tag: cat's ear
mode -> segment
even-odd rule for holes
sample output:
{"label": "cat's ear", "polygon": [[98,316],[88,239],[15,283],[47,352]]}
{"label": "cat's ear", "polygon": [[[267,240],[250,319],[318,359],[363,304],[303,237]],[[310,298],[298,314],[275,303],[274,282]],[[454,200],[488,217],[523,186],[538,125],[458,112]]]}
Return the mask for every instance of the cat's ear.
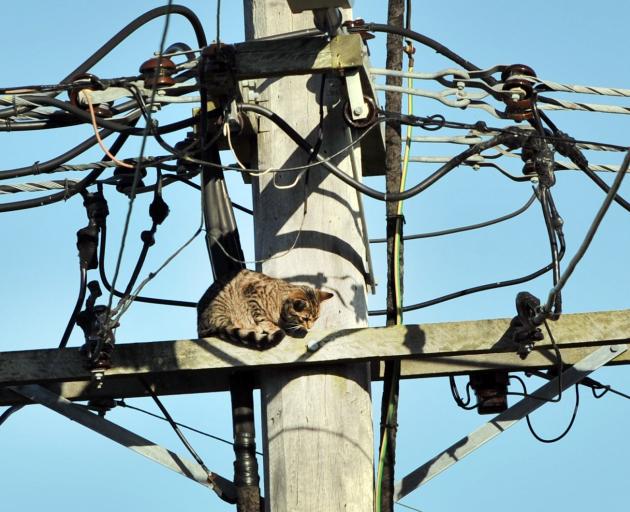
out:
{"label": "cat's ear", "polygon": [[301,299],[298,299],[293,301],[293,307],[296,311],[300,312],[304,310],[305,309],[307,305],[306,301],[305,301]]}
{"label": "cat's ear", "polygon": [[327,300],[333,297],[334,295],[331,293],[319,290],[318,291],[318,297],[320,302]]}

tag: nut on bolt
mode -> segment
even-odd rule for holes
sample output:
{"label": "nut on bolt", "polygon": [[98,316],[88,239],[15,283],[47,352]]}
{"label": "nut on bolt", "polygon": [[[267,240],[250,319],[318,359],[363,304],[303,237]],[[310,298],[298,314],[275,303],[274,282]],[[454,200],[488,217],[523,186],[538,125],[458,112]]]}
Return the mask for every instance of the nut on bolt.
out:
{"label": "nut on bolt", "polygon": [[143,77],[145,88],[164,87],[174,86],[175,82],[171,76],[176,70],[176,65],[172,60],[166,57],[156,57],[148,60],[143,63],[139,70]]}
{"label": "nut on bolt", "polygon": [[530,119],[533,117],[534,86],[530,81],[524,78],[518,78],[519,76],[536,78],[536,72],[531,68],[523,64],[516,64],[507,67],[502,73],[501,78],[503,82],[503,90],[511,93],[503,98],[507,106],[506,116],[511,119],[518,121]]}

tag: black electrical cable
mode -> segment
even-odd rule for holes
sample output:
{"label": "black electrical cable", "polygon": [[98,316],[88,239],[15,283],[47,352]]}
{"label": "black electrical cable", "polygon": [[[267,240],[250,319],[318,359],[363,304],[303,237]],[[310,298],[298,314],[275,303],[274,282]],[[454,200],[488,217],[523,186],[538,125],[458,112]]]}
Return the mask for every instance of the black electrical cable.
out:
{"label": "black electrical cable", "polygon": [[25,406],[21,404],[19,405],[13,405],[4,410],[0,416],[0,425],[2,425],[10,416]]}
{"label": "black electrical cable", "polygon": [[[502,133],[486,141],[476,144],[459,154],[443,165],[435,172],[420,183],[409,189],[399,193],[384,193],[369,187],[360,182],[355,180],[336,166],[317,155],[317,161],[339,179],[360,192],[368,196],[381,201],[394,202],[408,199],[424,191],[471,156],[478,154],[485,150],[503,143],[514,136],[512,133]],[[301,148],[309,155],[313,153],[313,147],[281,117],[270,110],[260,105],[246,104],[239,104],[239,108],[246,112],[252,112],[264,116],[273,122],[281,129]]]}
{"label": "black electrical cable", "polygon": [[[584,377],[578,384],[588,387],[592,390],[594,397],[598,399],[610,392],[626,399],[630,400],[630,395],[624,393],[613,388],[609,385],[605,385],[598,381],[589,377]],[[533,370],[528,370],[527,373],[548,380],[552,377],[541,371]],[[596,393],[597,390],[604,390],[600,395]]]}
{"label": "black electrical cable", "polygon": [[[558,258],[558,242],[556,234],[556,230],[555,221],[553,217],[550,204],[551,200],[551,196],[549,188],[541,185],[539,194],[541,206],[548,236],[553,266],[552,270],[553,276],[553,285],[556,285],[560,277],[560,262]],[[553,320],[557,320],[561,314],[562,306],[561,294],[557,293],[554,299],[554,309],[553,313],[549,318]]]}
{"label": "black electrical cable", "polygon": [[[98,143],[96,136],[92,136],[73,148],[58,156],[50,160],[43,162],[37,162],[33,165],[19,168],[0,171],[0,180],[35,175],[47,172],[56,168],[83,153]],[[105,129],[99,132],[100,137],[104,139],[113,133],[113,130]]]}
{"label": "black electrical cable", "polygon": [[[134,268],[131,276],[123,294],[126,297],[130,295],[136,282],[140,272],[144,264],[149,250],[152,244],[146,240],[148,239],[143,239],[143,244],[138,259]],[[152,223],[152,228],[148,231],[152,236],[156,228],[156,224]]]}
{"label": "black electrical cable", "polygon": [[[194,12],[185,6],[177,5],[167,5],[158,7],[146,12],[132,21],[111,38],[79,66],[69,73],[65,78],[61,80],[61,84],[69,82],[77,76],[86,72],[102,59],[134,32],[141,27],[155,18],[171,14],[181,15],[188,20],[194,30],[199,48],[205,47],[207,42],[203,26]],[[17,107],[17,109],[10,108],[0,111],[0,118],[9,117],[26,112],[33,109],[26,107]]]}
{"label": "black electrical cable", "polygon": [[[106,225],[102,225],[100,232],[99,259],[99,275],[102,283],[108,292],[119,298],[127,296],[122,292],[113,288],[107,277],[105,270],[105,263],[107,236],[107,229]],[[197,303],[195,302],[156,298],[140,296],[134,297],[134,301],[152,304],[160,305],[197,308]]]}
{"label": "black electrical cable", "polygon": [[77,315],[79,314],[85,298],[87,286],[87,268],[81,264],[80,269],[80,285],[78,297],[70,317],[59,344],[59,348],[64,348],[66,347],[71,333],[76,322]]}
{"label": "black electrical cable", "polygon": [[534,318],[534,322],[539,322],[550,314],[552,309],[554,298],[561,292],[591,244],[599,227],[622,183],[627,173],[630,162],[630,148],[625,156],[620,168],[611,187],[594,218],[581,244],[577,251],[569,262],[564,272],[560,277],[558,282],[549,293],[546,301]]}
{"label": "black electrical cable", "polygon": [[[544,111],[539,111],[540,118],[547,124],[555,136],[550,138],[559,152],[570,159],[575,165],[605,193],[609,192],[610,186],[595,173],[589,166],[588,161],[580,149],[575,145],[577,142],[566,134],[561,132],[549,117]],[[615,194],[614,201],[626,210],[630,212],[630,203],[618,194]],[[621,146],[616,146],[616,148],[626,152],[628,148]]]}
{"label": "black electrical cable", "polygon": [[[55,203],[63,200],[64,201],[81,192],[94,183],[103,172],[103,169],[95,169],[79,182],[67,188],[68,189],[61,192],[33,199],[15,202],[0,204],[0,213],[28,209]],[[110,148],[110,153],[115,155],[125,143],[129,136],[128,134],[120,134]],[[102,161],[109,161],[109,157],[105,156]]]}
{"label": "black electrical cable", "polygon": [[[361,32],[365,31],[374,32],[380,32],[394,34],[410,39],[430,48],[461,66],[468,71],[480,71],[480,68],[476,66],[448,48],[436,41],[424,35],[409,29],[385,24],[371,23],[366,23],[357,26],[348,28],[348,32]],[[499,82],[490,76],[480,77],[487,83],[491,85],[495,85]]]}
{"label": "black electrical cable", "polygon": [[[34,102],[54,106],[68,112],[87,123],[92,123],[92,118],[89,112],[84,110],[69,103],[57,99],[44,96],[34,96],[29,98]],[[135,136],[143,136],[145,132],[145,128],[135,128],[117,121],[113,121],[99,117],[95,117],[95,121],[98,126],[121,133],[128,133]],[[187,118],[187,119],[162,126],[150,127],[161,134],[174,132],[193,125],[195,122],[195,118]]]}
{"label": "black electrical cable", "polygon": [[[431,306],[457,298],[483,291],[491,290],[523,283],[534,279],[544,274],[553,268],[553,262],[546,266],[532,273],[522,277],[509,280],[490,283],[458,291],[433,299],[423,302],[407,306],[403,306],[402,311],[407,312],[416,310]],[[386,310],[371,310],[367,312],[369,316],[380,316],[388,314]],[[559,260],[562,260],[565,252],[565,244],[562,240],[559,255]]]}
{"label": "black electrical cable", "polygon": [[478,403],[471,405],[471,396],[470,391],[471,387],[470,383],[467,383],[466,388],[466,399],[464,400],[459,393],[455,379],[455,377],[451,375],[449,378],[449,384],[451,393],[453,398],[458,406],[459,407],[465,410],[472,410],[478,407]]}
{"label": "black electrical cable", "polygon": [[[172,176],[167,176],[165,179],[165,186],[169,179],[181,182],[199,191],[201,190],[201,187],[197,184],[184,177],[174,175]],[[253,210],[234,202],[230,202],[234,208],[250,215],[254,214]]]}
{"label": "black electrical cable", "polygon": [[[536,194],[532,194],[525,204],[518,209],[506,215],[490,220],[475,224],[454,228],[424,233],[409,235],[405,235],[402,239],[406,241],[409,240],[421,239],[449,235],[482,228],[496,224],[513,218],[523,213],[532,205],[536,198]],[[370,239],[369,243],[384,243],[388,240],[384,238],[377,239]]]}
{"label": "black electrical cable", "polygon": [[47,119],[39,120],[14,122],[9,119],[4,121],[0,119],[0,132],[10,132],[27,131],[62,128],[65,127],[74,126],[83,123],[74,116],[63,114],[61,115],[50,115]]}
{"label": "black electrical cable", "polygon": [[[610,190],[610,186],[603,180],[593,171],[592,171],[588,165],[583,165],[577,164],[579,168],[583,171],[586,176],[592,180],[600,189],[606,193]],[[630,203],[621,196],[619,194],[615,194],[614,201],[626,210],[630,212]]]}
{"label": "black electrical cable", "polygon": [[490,167],[495,169],[501,173],[502,175],[515,182],[527,182],[531,181],[531,176],[515,176],[511,174],[503,169],[498,165],[492,162],[475,162],[470,165],[477,165],[481,167]]}
{"label": "black electrical cable", "polygon": [[155,242],[154,236],[158,226],[167,218],[169,211],[168,206],[162,198],[162,184],[163,182],[161,173],[158,168],[156,183],[154,191],[154,198],[149,208],[149,212],[152,220],[152,224],[149,230],[142,232],[141,237],[143,244],[141,251],[129,281],[124,292],[125,297],[129,296],[132,292],[135,284],[146,259],[149,250]]}
{"label": "black electrical cable", "polygon": [[[439,115],[427,117],[410,115],[401,113],[378,109],[378,113],[383,115],[388,119],[396,119],[403,124],[418,126],[426,130],[431,128],[428,126],[435,125],[434,129],[449,128],[468,130],[475,130],[484,133],[499,133],[503,132],[514,133],[513,128],[501,128],[488,126],[484,121],[479,121],[473,124],[446,120],[443,116]],[[599,146],[621,152],[627,151],[630,147],[615,144],[579,139],[571,139],[572,144],[581,144],[595,146]],[[566,142],[567,137],[560,135],[546,135],[545,139],[552,142]],[[544,119],[544,112],[540,110],[540,114]]]}
{"label": "black electrical cable", "polygon": [[[139,162],[134,167],[133,179],[130,190],[128,194],[129,200],[123,228],[121,240],[112,281],[112,289],[115,289],[121,266],[123,257],[134,204],[136,197],[136,190],[140,181],[141,167]],[[158,55],[162,56],[164,48],[171,18],[173,4],[173,0],[168,0],[165,10],[166,15],[163,29],[160,38]],[[149,110],[141,141],[138,161],[142,161],[149,134],[154,126],[151,117],[151,113]],[[110,324],[113,314],[112,305],[114,294],[110,292],[107,302],[107,317],[106,324]],[[150,103],[153,104],[158,89],[155,86],[151,91]],[[159,67],[156,67],[153,76],[153,80],[157,79],[159,72]]]}
{"label": "black electrical cable", "polygon": [[[558,441],[564,438],[570,431],[575,421],[578,411],[580,398],[579,393],[579,387],[576,383],[575,388],[576,393],[575,404],[571,418],[568,425],[564,431],[556,437],[549,439],[543,438],[538,434],[535,431],[531,422],[529,415],[526,415],[526,421],[531,434],[540,442],[550,444]],[[523,380],[517,376],[510,376],[515,380],[519,381],[524,391],[525,396],[529,396],[535,398],[527,393],[527,389]]]}

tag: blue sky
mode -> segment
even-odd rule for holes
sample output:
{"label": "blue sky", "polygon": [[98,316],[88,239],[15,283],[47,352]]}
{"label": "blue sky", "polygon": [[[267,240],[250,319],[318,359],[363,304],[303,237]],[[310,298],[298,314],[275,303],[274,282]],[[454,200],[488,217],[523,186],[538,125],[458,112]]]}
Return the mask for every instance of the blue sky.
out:
{"label": "blue sky", "polygon": [[[423,511],[504,510],[508,499],[513,512],[544,508],[624,510],[626,477],[622,460],[630,455],[624,439],[630,402],[611,395],[597,401],[584,389],[577,420],[569,436],[555,445],[543,445],[532,438],[524,425],[519,425],[404,500]],[[89,506],[93,512],[118,509],[185,510],[232,510],[208,491],[41,407],[31,406],[10,418],[0,429],[0,495],[3,510],[75,510]],[[497,64],[526,63],[542,78],[568,84],[630,87],[626,34],[630,4],[608,0],[598,2],[533,0],[524,5],[495,1],[414,2],[413,28],[441,42],[483,69]],[[2,286],[0,293],[0,351],[56,347],[76,298],[79,277],[74,233],[86,223],[81,201],[75,197],[66,203],[0,215]],[[114,0],[104,5],[70,2],[23,2],[3,10],[3,70],[0,87],[57,82],[130,20],[160,3],[146,1],[124,2]],[[469,286],[524,275],[548,263],[549,251],[540,209],[535,206],[517,219],[480,231],[406,243],[405,303],[414,303]],[[459,168],[422,195],[405,203],[407,234],[483,221],[515,209],[532,194],[529,184],[509,182],[490,169]],[[458,409],[451,399],[446,378],[402,382],[397,474],[402,476],[488,419]],[[564,290],[564,309],[568,313],[628,308],[628,212],[613,204],[589,251]],[[548,275],[528,284],[462,298],[404,316],[406,324],[514,316],[514,295],[523,289],[544,297],[552,282]],[[575,252],[604,196],[586,177],[574,171],[561,171],[553,193],[565,224],[568,258]],[[116,334],[120,343],[193,337],[196,329],[194,311],[134,303]],[[91,135],[89,126],[49,131],[0,133],[0,168],[7,169],[49,159]],[[212,281],[206,250],[201,237],[147,288],[147,294],[195,301]],[[150,271],[196,230],[199,220],[199,196],[193,189],[174,185],[163,192],[172,214],[158,231],[144,271]],[[175,419],[220,436],[232,437],[227,393],[168,397],[163,399]],[[554,123],[574,137],[630,145],[628,116],[577,112],[551,112]],[[164,20],[156,20],[134,35],[92,70],[101,77],[130,75],[157,50]],[[107,417],[145,437],[183,453],[174,434],[161,422],[118,408]],[[562,431],[571,415],[573,392],[559,404],[545,406],[532,417],[542,435],[553,436]],[[129,275],[140,247],[139,233],[151,226],[147,213],[149,197],[140,196],[135,205],[121,279]],[[230,447],[193,434],[189,438],[212,470],[231,476],[233,454]],[[111,273],[126,210],[127,199],[109,188],[109,267]],[[433,100],[416,100],[414,112],[428,115],[440,113],[455,121],[499,123],[484,112],[447,109]],[[243,39],[242,4],[223,2],[221,39],[236,43]],[[216,31],[215,1],[182,1],[200,16],[210,40]],[[380,310],[385,302],[384,246],[374,246],[371,250],[380,286],[369,307]],[[355,1],[355,16],[378,22],[386,21],[386,1]],[[453,64],[417,44],[416,71],[437,71]],[[368,224],[371,238],[384,236],[384,206],[368,199]],[[628,392],[630,388],[626,367],[600,370],[595,377]],[[182,41],[194,46],[193,32],[181,18],[173,17],[166,44]],[[251,204],[251,192],[238,175],[228,174],[229,191],[236,203]],[[251,218],[236,212],[247,259],[254,257]],[[157,115],[163,124],[189,115],[190,106],[169,107]],[[449,155],[458,150],[452,147],[415,145],[413,155]],[[383,38],[370,42],[373,64],[384,66]],[[418,163],[410,169],[409,184],[414,184],[434,168]],[[620,154],[589,153],[592,163],[621,163]],[[629,105],[625,99],[575,96],[580,101]],[[74,160],[77,164],[102,158],[96,149]],[[137,155],[139,140],[124,149],[122,156]],[[128,402],[154,411],[151,401],[137,399]],[[369,178],[367,184],[383,190],[383,178]],[[69,345],[82,345],[82,334],[76,329]],[[381,384],[372,386],[377,412]],[[147,154],[163,154],[156,144],[149,143]],[[519,163],[507,162],[510,171],[520,173]],[[184,136],[181,132],[168,137],[173,144]],[[620,193],[630,197],[630,184],[625,184]],[[417,87],[437,87],[426,81]]]}

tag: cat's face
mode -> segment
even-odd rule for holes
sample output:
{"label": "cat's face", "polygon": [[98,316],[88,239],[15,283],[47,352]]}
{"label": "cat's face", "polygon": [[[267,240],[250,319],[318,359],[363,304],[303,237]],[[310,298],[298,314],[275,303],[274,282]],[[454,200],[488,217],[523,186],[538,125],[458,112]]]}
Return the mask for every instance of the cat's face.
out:
{"label": "cat's face", "polygon": [[287,298],[283,304],[281,315],[281,327],[291,336],[301,337],[305,335],[319,317],[321,302],[331,298],[333,294],[305,287],[305,288],[293,293]]}

